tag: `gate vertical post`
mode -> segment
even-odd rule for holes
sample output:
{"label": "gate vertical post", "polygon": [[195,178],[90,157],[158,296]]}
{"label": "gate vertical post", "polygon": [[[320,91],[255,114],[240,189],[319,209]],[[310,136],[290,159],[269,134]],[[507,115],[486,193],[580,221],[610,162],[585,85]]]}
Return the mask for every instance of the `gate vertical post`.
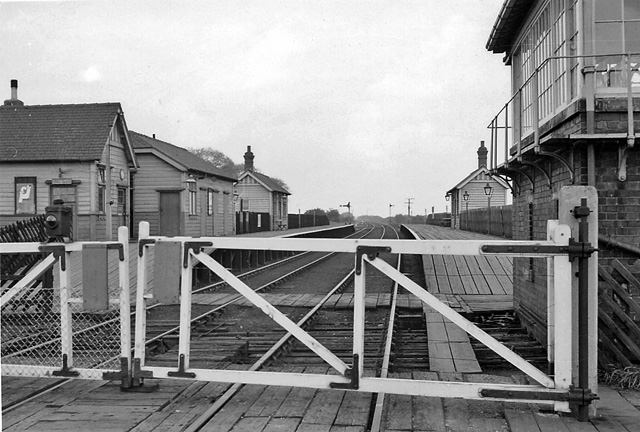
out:
{"label": "gate vertical post", "polygon": [[130,302],[129,260],[129,229],[125,226],[118,227],[118,242],[122,245],[124,260],[119,262],[120,305],[121,351],[121,358],[127,359],[127,365],[131,365],[131,320],[130,315],[131,311]]}
{"label": "gate vertical post", "polygon": [[138,246],[139,250],[137,266],[136,306],[135,317],[135,334],[134,357],[139,360],[139,367],[144,366],[146,353],[145,350],[146,328],[146,303],[145,292],[147,285],[147,272],[148,260],[146,247],[141,242],[149,237],[149,223],[144,221],[139,223],[138,238]]}
{"label": "gate vertical post", "polygon": [[[573,361],[572,342],[574,338],[573,326],[574,318],[572,307],[572,267],[566,254],[552,257],[553,284],[547,295],[551,296],[547,300],[549,305],[548,314],[548,321],[553,320],[553,326],[548,330],[554,332],[547,337],[553,340],[552,351],[555,389],[569,390],[573,382]],[[559,245],[568,245],[571,234],[569,227],[565,225],[558,225],[556,221],[549,221],[548,226],[552,231],[550,240]],[[571,411],[568,402],[555,402],[554,407],[555,411]]]}
{"label": "gate vertical post", "polygon": [[73,355],[72,334],[73,330],[72,323],[72,314],[69,302],[70,295],[69,291],[71,286],[71,275],[68,266],[71,262],[70,258],[70,254],[65,247],[64,255],[64,259],[59,261],[60,265],[60,298],[61,342],[61,353],[63,361],[63,369],[73,367]]}
{"label": "gate vertical post", "polygon": [[[547,343],[547,359],[550,367],[549,374],[554,370],[555,354],[555,300],[554,257],[547,258]],[[558,220],[547,220],[547,241],[553,241],[555,228],[559,225]]]}
{"label": "gate vertical post", "polygon": [[179,369],[182,371],[189,367],[190,337],[191,301],[193,257],[191,255],[190,251],[183,242],[182,246],[183,248],[184,263],[181,267],[181,287],[180,310],[179,350]]}
{"label": "gate vertical post", "polygon": [[[597,379],[598,303],[598,255],[595,251],[587,259],[588,285],[585,290],[587,294],[586,298],[587,322],[586,329],[580,329],[578,321],[578,288],[579,282],[577,277],[572,277],[572,296],[573,334],[578,335],[580,330],[587,331],[585,341],[587,345],[586,354],[587,372],[582,371],[587,375],[587,386],[593,393],[597,393],[598,384]],[[586,198],[586,204],[591,211],[584,219],[588,224],[588,238],[592,243],[597,244],[598,232],[598,207],[597,190],[591,186],[566,186],[561,188],[559,195],[559,223],[568,225],[571,229],[572,237],[577,240],[579,233],[579,221],[574,214],[574,210],[583,204],[582,200]],[[579,359],[578,338],[574,336],[572,346],[573,358]],[[573,374],[573,383],[579,383],[579,370],[578,363],[574,361]],[[572,260],[572,274],[578,274],[578,260]],[[588,412],[591,416],[595,415],[595,403],[590,403]]]}
{"label": "gate vertical post", "polygon": [[[358,356],[358,364],[353,366],[360,374],[363,369],[364,359],[364,342],[365,320],[365,287],[366,269],[364,257],[361,253],[356,253],[356,271],[354,277],[354,326],[353,349],[353,354]],[[354,362],[357,360],[354,358]]]}

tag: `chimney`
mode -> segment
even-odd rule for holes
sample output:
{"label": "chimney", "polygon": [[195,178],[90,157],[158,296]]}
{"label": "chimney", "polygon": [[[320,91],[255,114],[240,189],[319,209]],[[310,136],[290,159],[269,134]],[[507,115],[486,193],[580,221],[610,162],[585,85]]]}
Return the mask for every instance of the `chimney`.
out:
{"label": "chimney", "polygon": [[5,100],[4,103],[5,106],[23,106],[24,104],[22,101],[18,100],[17,93],[18,86],[18,82],[16,79],[12,79],[11,82],[11,99]]}
{"label": "chimney", "polygon": [[478,157],[478,168],[485,167],[486,169],[487,165],[487,155],[488,151],[484,145],[484,141],[480,141],[480,146],[477,151]]}
{"label": "chimney", "polygon": [[254,164],[253,159],[254,161],[254,155],[251,150],[251,146],[247,146],[247,150],[245,154],[244,155],[244,167],[245,171],[253,171],[254,169]]}

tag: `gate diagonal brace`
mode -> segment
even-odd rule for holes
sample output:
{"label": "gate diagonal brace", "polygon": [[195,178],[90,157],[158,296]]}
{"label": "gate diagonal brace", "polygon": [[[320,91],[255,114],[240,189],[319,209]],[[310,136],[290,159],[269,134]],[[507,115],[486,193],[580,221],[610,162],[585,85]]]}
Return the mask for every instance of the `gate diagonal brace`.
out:
{"label": "gate diagonal brace", "polygon": [[358,246],[356,250],[356,274],[360,276],[362,269],[362,255],[366,254],[371,262],[373,260],[382,252],[391,253],[391,247],[375,246]]}
{"label": "gate diagonal brace", "polygon": [[346,369],[344,376],[352,381],[347,383],[335,382],[330,382],[330,388],[337,389],[348,389],[355,390],[359,389],[359,354],[353,354],[353,362],[352,367]]}
{"label": "gate diagonal brace", "polygon": [[66,271],[66,263],[65,252],[66,250],[64,245],[46,245],[44,246],[39,246],[38,248],[41,253],[51,253],[56,258],[60,260],[61,271]]}
{"label": "gate diagonal brace", "polygon": [[193,250],[196,254],[201,252],[203,247],[209,247],[213,246],[213,242],[201,242],[195,241],[193,242],[185,242],[184,245],[183,268],[187,268],[188,266],[189,250]]}

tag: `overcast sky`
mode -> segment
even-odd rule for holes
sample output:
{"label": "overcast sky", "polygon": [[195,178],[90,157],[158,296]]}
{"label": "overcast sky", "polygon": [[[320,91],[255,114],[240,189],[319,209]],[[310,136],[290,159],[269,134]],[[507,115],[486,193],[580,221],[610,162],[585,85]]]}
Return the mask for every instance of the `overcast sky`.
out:
{"label": "overcast sky", "polygon": [[485,46],[503,0],[392,0],[240,1],[235,0],[19,2],[0,2],[0,101],[10,97],[10,79],[19,79],[18,97],[27,105],[111,102],[121,102],[129,129],[184,147],[212,147],[241,163],[247,146],[251,144],[256,167],[266,174],[284,180],[291,190],[290,213],[318,207],[328,210],[350,202],[355,215],[387,215],[407,212],[406,198],[413,198],[412,214],[445,211],[444,193],[477,167],[477,150],[480,140],[490,141],[487,125],[509,97],[509,76],[500,56],[487,52]]}

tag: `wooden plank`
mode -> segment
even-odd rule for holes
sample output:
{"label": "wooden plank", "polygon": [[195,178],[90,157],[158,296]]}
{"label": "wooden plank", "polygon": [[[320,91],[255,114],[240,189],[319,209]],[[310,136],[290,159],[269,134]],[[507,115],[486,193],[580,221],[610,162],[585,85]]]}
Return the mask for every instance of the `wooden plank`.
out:
{"label": "wooden plank", "polygon": [[[445,421],[444,407],[442,398],[430,397],[412,397],[413,430],[420,431],[427,431],[444,432],[448,431]],[[419,380],[438,380],[438,375],[434,372],[413,372],[413,378]]]}
{"label": "wooden plank", "polygon": [[430,275],[434,275],[436,274],[434,261],[433,260],[433,255],[424,255],[422,256],[423,266],[425,276]]}
{"label": "wooden plank", "polygon": [[454,261],[457,268],[457,271],[458,275],[463,276],[470,276],[471,274],[469,267],[466,260],[464,256],[460,255],[455,255],[454,257]]}
{"label": "wooden plank", "polygon": [[[455,431],[467,431],[469,422],[469,412],[467,400],[455,398],[445,398],[443,401],[445,416],[445,421],[450,430]],[[438,374],[441,381],[459,382],[463,381],[462,374],[456,373],[448,373],[442,372]]]}
{"label": "wooden plank", "polygon": [[535,418],[530,410],[525,410],[505,408],[505,417],[509,426],[512,431],[525,432],[541,432],[538,426]]}
{"label": "wooden plank", "polygon": [[469,430],[476,432],[492,432],[507,431],[508,429],[507,423],[505,419],[499,418],[491,418],[469,417]]}
{"label": "wooden plank", "polygon": [[[383,418],[384,430],[412,430],[413,427],[412,422],[412,396],[402,395],[390,394],[385,397],[385,414]],[[393,374],[395,378],[407,379],[411,379],[411,373],[403,373]]]}
{"label": "wooden plank", "polygon": [[346,392],[340,406],[334,423],[335,425],[352,426],[359,426],[363,427],[367,426],[369,412],[371,405],[371,393],[353,392]]}
{"label": "wooden plank", "polygon": [[462,281],[461,277],[458,275],[449,275],[448,278],[452,293],[457,294],[466,294],[465,286]]}
{"label": "wooden plank", "polygon": [[318,390],[308,407],[302,419],[301,425],[307,423],[331,426],[336,416],[343,399],[345,392],[341,391],[325,390]]}
{"label": "wooden plank", "polygon": [[478,294],[479,292],[474,279],[473,276],[469,275],[463,275],[460,277],[464,288],[464,293],[462,293],[466,295],[471,294]]}
{"label": "wooden plank", "polygon": [[[630,431],[639,429],[639,424],[640,414],[637,408],[630,403],[615,390],[610,387],[604,386],[599,386],[598,393],[601,399],[598,403],[598,418],[607,418],[619,423],[625,428]],[[594,423],[599,427],[599,421]]]}
{"label": "wooden plank", "polygon": [[448,276],[444,274],[438,274],[437,276],[436,274],[437,284],[437,291],[433,291],[435,292],[442,293],[452,293],[452,289],[449,280]]}
{"label": "wooden plank", "polygon": [[569,430],[558,414],[552,413],[543,413],[537,412],[533,414],[539,428],[541,432],[569,432]]}
{"label": "wooden plank", "polygon": [[297,428],[302,418],[292,417],[273,417],[262,431],[263,432],[289,432],[297,430]]}
{"label": "wooden plank", "polygon": [[244,416],[253,417],[264,417],[273,416],[277,411],[289,394],[292,388],[290,387],[268,386],[260,396],[246,412]]}
{"label": "wooden plank", "polygon": [[249,417],[245,416],[245,417],[240,418],[238,422],[234,425],[233,430],[235,432],[252,432],[261,431],[265,428],[268,423],[270,419],[269,417]]}
{"label": "wooden plank", "polygon": [[216,430],[230,430],[242,417],[249,408],[265,390],[266,386],[256,385],[245,385],[234,395],[230,403],[228,403],[219,411],[215,415],[209,422],[210,425],[215,425]]}

